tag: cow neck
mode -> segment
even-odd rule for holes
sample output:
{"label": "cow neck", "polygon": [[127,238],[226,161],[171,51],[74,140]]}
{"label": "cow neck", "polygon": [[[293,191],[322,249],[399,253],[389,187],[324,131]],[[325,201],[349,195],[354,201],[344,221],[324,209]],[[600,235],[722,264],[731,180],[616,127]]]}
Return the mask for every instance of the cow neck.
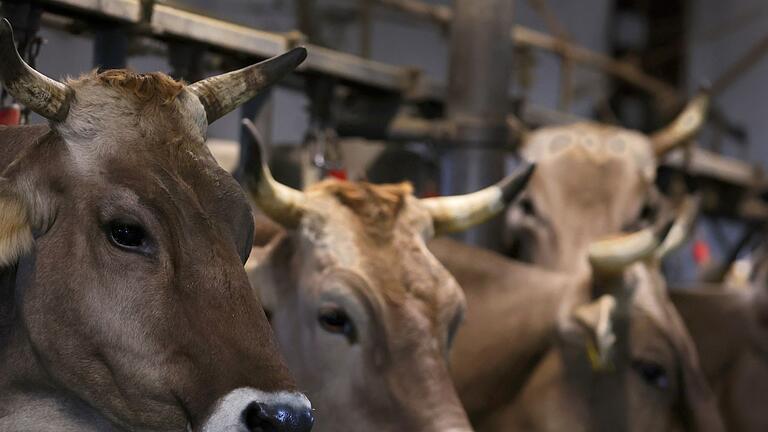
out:
{"label": "cow neck", "polygon": [[0,370],[9,374],[0,374],[0,388],[8,378],[18,379],[20,375],[37,382],[46,380],[24,328],[19,309],[23,298],[23,288],[28,280],[26,269],[34,266],[34,257],[25,257],[18,263],[12,266],[4,268],[0,271]]}

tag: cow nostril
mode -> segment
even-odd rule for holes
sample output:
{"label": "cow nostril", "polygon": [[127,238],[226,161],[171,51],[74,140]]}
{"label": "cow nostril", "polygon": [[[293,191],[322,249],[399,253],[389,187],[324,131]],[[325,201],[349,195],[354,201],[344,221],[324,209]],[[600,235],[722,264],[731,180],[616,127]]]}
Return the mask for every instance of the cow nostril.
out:
{"label": "cow nostril", "polygon": [[243,420],[248,430],[252,432],[309,432],[314,422],[314,418],[309,408],[298,408],[293,406],[282,404],[269,404],[254,402],[247,407],[243,413]]}

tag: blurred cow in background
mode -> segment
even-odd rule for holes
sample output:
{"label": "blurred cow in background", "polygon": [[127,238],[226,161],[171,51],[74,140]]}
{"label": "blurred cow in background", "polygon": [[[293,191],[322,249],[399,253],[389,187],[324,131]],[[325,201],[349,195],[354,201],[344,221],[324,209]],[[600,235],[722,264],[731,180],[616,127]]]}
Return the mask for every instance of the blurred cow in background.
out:
{"label": "blurred cow in background", "polygon": [[703,124],[709,102],[707,94],[703,93],[692,100],[680,115],[667,127],[649,137],[637,132],[617,127],[591,123],[581,123],[565,126],[547,127],[534,131],[524,139],[522,152],[525,157],[537,162],[537,169],[527,189],[507,212],[507,243],[514,257],[552,269],[572,270],[578,266],[588,245],[595,240],[629,229],[639,228],[653,220],[663,205],[655,185],[657,160],[693,137]]}
{"label": "blurred cow in background", "polygon": [[682,316],[696,344],[701,359],[702,367],[718,396],[720,408],[729,431],[755,432],[768,430],[768,412],[755,405],[768,391],[768,252],[763,245],[753,256],[752,276],[747,284],[713,283],[697,283],[670,291],[671,297]]}
{"label": "blurred cow in background", "polygon": [[588,260],[567,273],[553,272],[512,261],[500,255],[447,240],[434,240],[429,247],[464,288],[467,301],[466,322],[458,332],[451,358],[452,372],[457,389],[474,427],[479,431],[718,431],[723,430],[713,395],[700,369],[693,344],[665,291],[665,285],[655,263],[680,240],[690,219],[690,211],[659,241],[664,230],[645,229],[636,233],[595,243],[587,247]]}
{"label": "blurred cow in background", "polygon": [[[672,125],[649,137],[619,128],[588,124],[540,129],[529,136],[524,145],[524,153],[537,163],[537,171],[527,189],[508,212],[509,236],[515,254],[523,259],[552,269],[573,270],[590,242],[620,230],[645,224],[663,212],[665,201],[654,186],[657,159],[692,137],[703,123],[708,102],[706,93],[692,100]],[[697,284],[682,291],[673,288],[670,294],[695,342],[705,375],[716,392],[729,430],[759,431],[768,429],[768,411],[747,408],[760,389],[768,389],[768,363],[761,336],[765,331],[762,315],[766,313],[764,284],[756,281],[749,290],[735,290],[723,285]]]}
{"label": "blurred cow in background", "polygon": [[368,183],[326,180],[301,191],[284,186],[274,180],[259,150],[246,159],[245,180],[253,198],[265,214],[286,228],[249,269],[253,283],[271,319],[282,350],[301,387],[311,395],[317,411],[317,431],[459,432],[472,430],[448,374],[447,355],[465,309],[462,290],[424,244],[436,234],[463,230],[497,213],[523,189],[533,170],[529,164],[498,184],[474,193],[461,196],[421,199],[414,197],[408,184],[373,185]]}

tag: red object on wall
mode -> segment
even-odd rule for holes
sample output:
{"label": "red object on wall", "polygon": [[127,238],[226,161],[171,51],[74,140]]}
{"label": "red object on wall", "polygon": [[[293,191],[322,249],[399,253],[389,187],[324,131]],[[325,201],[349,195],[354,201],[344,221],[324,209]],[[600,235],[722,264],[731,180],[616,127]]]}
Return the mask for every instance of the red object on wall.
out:
{"label": "red object on wall", "polygon": [[711,259],[711,250],[709,246],[705,241],[701,240],[696,240],[693,245],[692,252],[694,261],[700,266],[705,265],[709,263]]}
{"label": "red object on wall", "polygon": [[328,178],[329,177],[334,178],[341,180],[347,180],[348,178],[346,170],[342,169],[329,169],[327,173]]}
{"label": "red object on wall", "polygon": [[17,105],[12,105],[12,106],[0,108],[0,125],[19,125],[21,118],[21,108]]}

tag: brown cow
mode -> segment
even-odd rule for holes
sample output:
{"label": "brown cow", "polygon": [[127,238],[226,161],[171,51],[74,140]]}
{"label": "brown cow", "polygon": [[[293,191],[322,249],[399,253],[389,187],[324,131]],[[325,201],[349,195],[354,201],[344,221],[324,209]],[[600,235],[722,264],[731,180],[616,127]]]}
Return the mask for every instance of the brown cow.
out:
{"label": "brown cow", "polygon": [[700,284],[670,291],[670,295],[684,320],[696,344],[704,371],[719,398],[719,404],[729,431],[755,432],[768,430],[768,413],[754,405],[768,390],[768,262],[764,254],[758,254],[756,270],[749,286],[737,288],[729,285],[712,284],[708,285]]}
{"label": "brown cow", "polygon": [[[446,240],[434,240],[429,246],[452,273],[464,289],[467,300],[467,317],[458,334],[451,358],[452,374],[459,394],[477,431],[722,431],[714,399],[699,369],[693,345],[664,291],[664,282],[654,267],[638,262],[669,249],[669,239],[658,247],[650,229],[629,236],[592,245],[590,255],[592,267],[585,265],[567,273],[556,273],[515,262],[496,254]],[[616,255],[615,250],[626,250],[628,245],[631,251]],[[680,233],[677,228],[666,237]]]}
{"label": "brown cow", "polygon": [[[513,226],[511,233],[523,243],[519,249],[532,262],[555,269],[572,269],[578,262],[586,245],[600,237],[653,218],[658,210],[658,193],[653,185],[656,167],[655,159],[677,143],[693,135],[705,115],[706,94],[695,99],[672,126],[650,137],[617,128],[586,124],[555,128],[545,128],[533,134],[526,143],[526,151],[539,165],[526,191],[508,214],[508,220]],[[683,291],[671,290],[670,294],[693,338],[706,376],[719,398],[723,416],[730,430],[747,431],[761,431],[768,429],[768,413],[762,410],[749,409],[753,394],[768,388],[768,365],[760,337],[754,336],[761,325],[759,319],[760,303],[751,303],[764,294],[757,283],[753,291],[718,290],[714,287],[699,286]]]}
{"label": "brown cow", "polygon": [[525,185],[532,169],[529,165],[496,185],[469,195],[417,200],[408,185],[384,185],[328,180],[300,192],[275,182],[258,151],[250,162],[252,196],[265,213],[289,229],[285,235],[276,239],[266,258],[253,269],[252,278],[269,313],[284,354],[300,385],[311,395],[318,414],[318,431],[462,432],[471,429],[451,382],[446,361],[452,338],[464,312],[464,298],[459,286],[425,246],[425,240],[438,233],[464,229],[500,211]]}
{"label": "brown cow", "polygon": [[624,230],[638,228],[656,217],[659,207],[658,193],[654,185],[658,158],[694,136],[702,124],[708,104],[708,95],[704,93],[692,100],[680,116],[668,127],[650,137],[622,128],[591,123],[580,123],[566,126],[546,127],[533,132],[524,141],[523,153],[528,158],[537,162],[537,169],[527,189],[507,211],[508,243],[517,258],[553,269],[576,269],[584,256],[584,250],[593,241]]}
{"label": "brown cow", "polygon": [[260,304],[253,296],[243,265],[252,247],[252,215],[244,193],[230,175],[219,168],[203,143],[207,126],[295,68],[307,56],[303,48],[250,67],[187,86],[159,73],[142,75],[123,70],[96,73],[62,83],[43,76],[24,63],[16,51],[9,22],[3,19],[0,23],[0,79],[14,97],[51,121],[48,126],[0,128],[0,263],[0,430],[5,431],[310,431],[313,419],[308,399],[295,391],[295,384],[279,354]]}

